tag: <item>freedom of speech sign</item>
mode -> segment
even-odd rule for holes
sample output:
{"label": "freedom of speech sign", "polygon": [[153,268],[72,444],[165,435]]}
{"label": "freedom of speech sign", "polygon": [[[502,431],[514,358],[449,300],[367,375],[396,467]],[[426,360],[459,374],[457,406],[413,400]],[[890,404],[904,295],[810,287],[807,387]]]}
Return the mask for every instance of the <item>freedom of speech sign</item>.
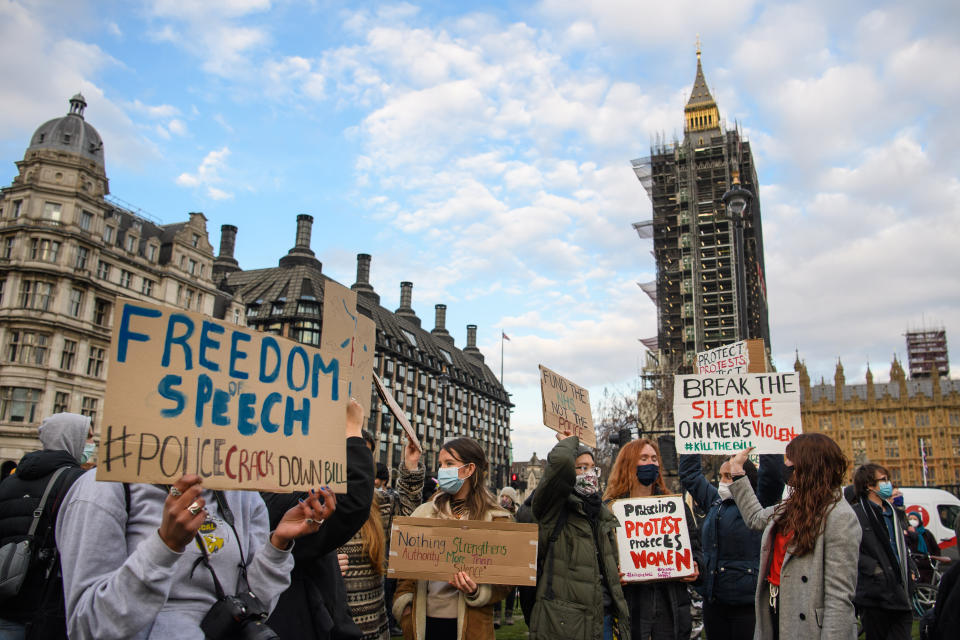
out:
{"label": "freedom of speech sign", "polygon": [[342,492],[346,488],[345,411],[358,357],[358,317],[355,305],[355,293],[328,281],[323,310],[324,345],[319,349],[199,314],[127,299],[117,300],[104,410],[100,426],[100,460],[96,479],[132,482],[170,483],[184,473],[200,474],[207,488],[297,491],[324,484]]}
{"label": "freedom of speech sign", "polygon": [[674,417],[677,453],[732,454],[749,447],[755,447],[755,453],[783,453],[787,443],[802,432],[800,409],[800,390],[797,372],[729,375],[677,375],[674,380]]}

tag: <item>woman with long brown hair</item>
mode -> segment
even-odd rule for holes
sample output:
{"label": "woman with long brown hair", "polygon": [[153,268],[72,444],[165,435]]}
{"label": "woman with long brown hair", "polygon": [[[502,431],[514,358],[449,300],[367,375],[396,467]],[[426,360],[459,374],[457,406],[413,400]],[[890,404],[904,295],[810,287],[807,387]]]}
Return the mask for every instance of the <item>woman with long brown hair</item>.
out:
{"label": "woman with long brown hair", "polygon": [[[404,450],[404,462],[400,469],[397,496],[391,496],[385,492],[375,491],[367,519],[359,531],[339,549],[338,559],[340,563],[351,616],[363,634],[363,640],[389,640],[390,636],[385,591],[386,556],[389,542],[388,522],[394,515],[405,516],[410,514],[418,504],[422,489],[424,470],[420,463],[421,451],[410,438]],[[372,453],[376,453],[376,441],[371,433],[364,429],[362,436]]]}
{"label": "woman with long brown hair", "polygon": [[[623,584],[623,590],[630,612],[631,639],[636,640],[685,640],[691,636],[692,624],[687,583],[698,581],[699,567],[702,562],[700,539],[692,513],[684,502],[687,527],[696,571],[689,577],[661,581]],[[606,503],[615,499],[647,497],[669,493],[662,477],[660,465],[660,451],[655,441],[647,438],[639,438],[623,446],[614,464],[603,499]]]}
{"label": "woman with long brown hair", "polygon": [[[393,606],[394,616],[399,620],[406,640],[446,640],[453,637],[474,640],[494,640],[492,604],[503,599],[510,587],[476,583],[464,570],[452,575],[449,581],[399,580]],[[462,437],[445,442],[437,456],[440,467],[437,475],[440,489],[432,498],[414,511],[412,517],[460,520],[512,521],[510,513],[499,507],[487,487],[488,462],[483,448],[473,439]]]}
{"label": "woman with long brown hair", "polygon": [[826,639],[851,637],[855,632],[854,594],[856,589],[861,528],[854,512],[840,494],[848,461],[838,445],[826,435],[812,433],[799,435],[787,445],[784,458],[790,495],[778,505],[762,508],[742,470],[751,448],[731,458],[730,472],[734,479],[730,489],[747,527],[763,531],[760,568],[755,607],[757,624],[754,638],[759,640]]}

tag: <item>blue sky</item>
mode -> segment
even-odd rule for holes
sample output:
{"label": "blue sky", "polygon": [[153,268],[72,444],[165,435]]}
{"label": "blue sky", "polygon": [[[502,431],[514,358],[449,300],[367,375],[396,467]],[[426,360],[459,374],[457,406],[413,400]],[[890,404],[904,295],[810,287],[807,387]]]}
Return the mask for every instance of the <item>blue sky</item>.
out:
{"label": "blue sky", "polygon": [[[738,122],[753,145],[760,180],[773,353],[778,368],[790,368],[798,348],[814,379],[831,378],[839,356],[849,381],[861,381],[869,360],[877,380],[886,380],[893,353],[904,357],[904,330],[922,326],[945,326],[953,345],[960,339],[960,164],[959,75],[951,70],[960,55],[960,9],[954,2],[674,2],[546,0],[532,3],[349,3],[300,0],[157,0],[141,2],[0,2],[0,100],[4,106],[0,127],[0,182],[9,184],[34,128],[66,112],[68,97],[81,90],[88,102],[86,116],[103,136],[112,193],[166,223],[203,210],[215,247],[221,223],[239,226],[236,256],[245,269],[270,266],[293,245],[296,214],[315,216],[312,246],[330,276],[352,284],[357,252],[373,254],[372,282],[389,309],[398,306],[400,280],[414,281],[413,306],[429,330],[437,302],[448,305],[447,326],[463,347],[466,324],[479,324],[478,340],[492,369],[500,371],[500,329],[506,330],[506,384],[514,396],[514,445],[517,459],[549,449],[550,433],[540,425],[538,362],[590,388],[596,401],[604,387],[632,389],[643,349],[636,338],[656,335],[656,310],[635,284],[655,278],[650,242],[638,240],[629,223],[651,217],[650,203],[630,167],[630,159],[649,154],[651,136],[682,134],[682,111],[695,76],[695,37],[701,37],[705,75],[727,124]],[[960,374],[960,353],[952,349],[953,376]]]}

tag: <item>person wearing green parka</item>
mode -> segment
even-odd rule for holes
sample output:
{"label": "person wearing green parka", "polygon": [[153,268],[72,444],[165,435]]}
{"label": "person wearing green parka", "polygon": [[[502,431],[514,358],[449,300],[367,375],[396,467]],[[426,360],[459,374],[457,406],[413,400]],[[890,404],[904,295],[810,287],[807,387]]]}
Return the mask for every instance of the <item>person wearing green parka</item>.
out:
{"label": "person wearing green parka", "polygon": [[530,639],[535,640],[606,640],[612,638],[628,639],[630,635],[628,608],[620,585],[616,536],[617,519],[600,503],[599,472],[591,449],[581,446],[577,437],[569,436],[562,439],[548,455],[546,468],[533,499],[532,510],[539,527],[540,571],[530,623]]}

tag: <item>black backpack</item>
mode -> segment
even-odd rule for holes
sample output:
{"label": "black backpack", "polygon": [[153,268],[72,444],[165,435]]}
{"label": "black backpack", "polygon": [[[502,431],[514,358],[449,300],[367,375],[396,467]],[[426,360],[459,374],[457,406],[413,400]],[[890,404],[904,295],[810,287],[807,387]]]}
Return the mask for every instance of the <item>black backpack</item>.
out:
{"label": "black backpack", "polygon": [[34,531],[27,579],[32,587],[32,591],[21,590],[17,595],[11,596],[5,604],[11,606],[22,601],[24,606],[34,610],[31,618],[24,622],[27,640],[40,639],[58,640],[67,639],[64,596],[59,552],[56,546],[55,533],[56,519],[63,501],[73,484],[86,471],[79,467],[62,467],[52,473],[49,481],[49,497],[43,509],[45,517],[43,526]]}

